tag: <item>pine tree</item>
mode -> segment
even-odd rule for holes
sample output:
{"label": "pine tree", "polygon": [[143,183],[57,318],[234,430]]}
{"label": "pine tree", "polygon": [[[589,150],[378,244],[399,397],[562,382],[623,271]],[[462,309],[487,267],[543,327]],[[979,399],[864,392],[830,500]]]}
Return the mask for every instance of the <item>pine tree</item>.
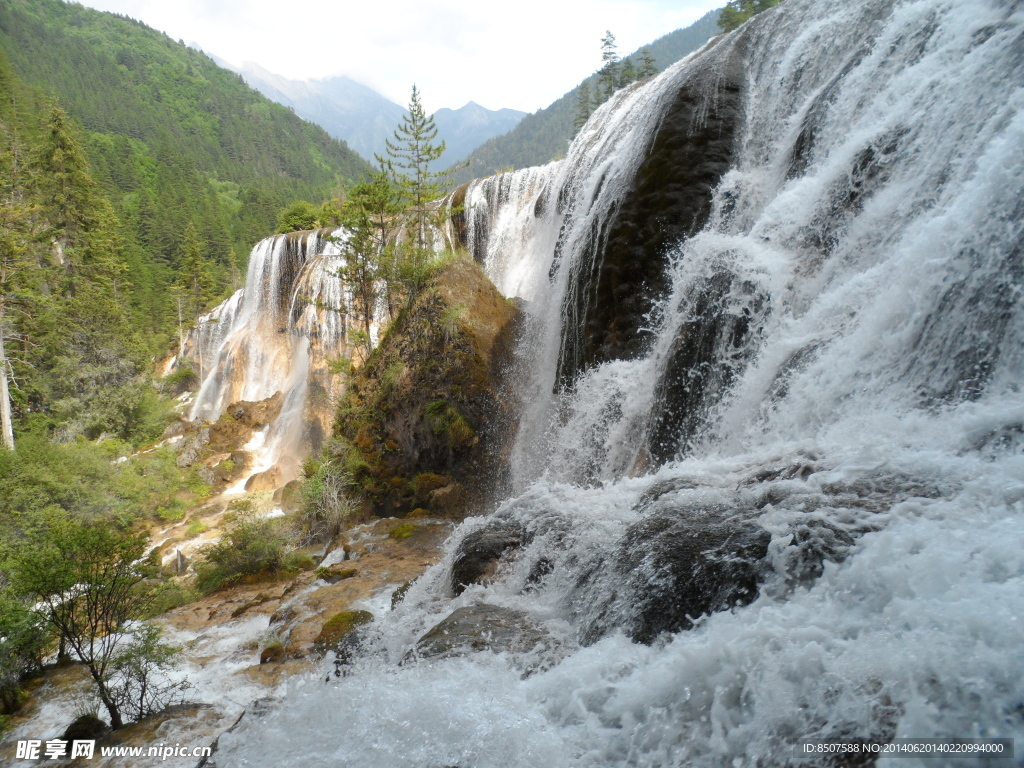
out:
{"label": "pine tree", "polygon": [[203,312],[213,295],[213,280],[202,254],[202,245],[194,227],[190,222],[184,232],[181,245],[181,258],[178,274],[178,285],[182,293],[183,312],[186,318],[193,320]]}
{"label": "pine tree", "polygon": [[38,269],[30,247],[32,237],[31,226],[31,211],[28,206],[11,199],[14,195],[4,195],[4,199],[0,200],[0,439],[0,443],[5,449],[14,450],[13,419],[10,387],[13,380],[13,368],[9,360],[6,341],[15,337],[15,324],[19,315],[25,316],[31,304],[32,281],[38,278]]}
{"label": "pine tree", "polygon": [[609,29],[601,41],[603,65],[598,75],[598,97],[601,102],[605,101],[613,95],[619,86],[619,57],[615,37]]}
{"label": "pine tree", "polygon": [[391,170],[404,204],[407,224],[398,259],[399,276],[407,291],[410,302],[414,298],[426,277],[426,270],[434,254],[433,242],[435,232],[452,213],[435,204],[446,190],[452,170],[432,171],[431,164],[439,159],[445,150],[445,143],[434,144],[438,132],[432,116],[427,116],[422,106],[418,89],[413,85],[408,111],[393,134],[396,141],[386,140],[387,159],[377,156],[378,162]]}
{"label": "pine tree", "polygon": [[780,0],[730,0],[723,9],[718,20],[719,27],[725,32],[732,31],[754,16],[779,4]]}
{"label": "pine tree", "polygon": [[588,82],[584,81],[579,87],[577,101],[574,116],[574,137],[585,124],[589,118],[593,107],[590,87]]}
{"label": "pine tree", "polygon": [[622,63],[619,76],[619,88],[624,87],[636,81],[637,77],[636,70],[631,60],[627,58]]}
{"label": "pine tree", "polygon": [[15,132],[11,131],[0,167],[0,445],[9,450],[14,450],[13,418],[11,392],[14,370],[9,358],[7,341],[16,338],[15,328],[18,319],[23,319],[30,307],[33,284],[39,277],[37,258],[32,249],[35,240],[34,223],[37,212],[26,198],[26,191],[22,184],[26,179],[19,167],[20,146]]}
{"label": "pine tree", "polygon": [[656,65],[656,61],[652,56],[648,48],[645,47],[640,50],[640,66],[637,75],[640,80],[658,74],[659,71]]}

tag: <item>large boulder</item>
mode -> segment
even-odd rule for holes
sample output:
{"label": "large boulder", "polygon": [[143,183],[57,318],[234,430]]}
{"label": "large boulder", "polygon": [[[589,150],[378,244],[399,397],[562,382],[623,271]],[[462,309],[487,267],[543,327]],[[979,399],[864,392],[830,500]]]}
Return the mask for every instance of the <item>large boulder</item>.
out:
{"label": "large boulder", "polygon": [[489,281],[479,266],[469,259],[455,259],[444,267],[419,294],[414,303],[397,318],[379,347],[354,375],[340,405],[332,458],[356,480],[367,510],[381,517],[404,516],[418,509],[456,519],[483,507],[507,486],[507,456],[514,433],[516,399],[505,383],[520,312]]}
{"label": "large boulder", "polygon": [[689,630],[702,616],[748,604],[758,597],[759,587],[769,566],[766,560],[772,535],[758,524],[756,510],[739,511],[726,505],[691,506],[657,511],[631,526],[615,547],[597,559],[581,575],[569,599],[577,619],[581,642],[588,644],[619,628],[637,642],[651,643],[661,634]]}
{"label": "large boulder", "polygon": [[176,463],[179,468],[185,468],[190,466],[197,462],[210,442],[210,427],[203,426],[199,428],[193,436],[188,439],[176,459]]}
{"label": "large boulder", "polygon": [[556,644],[551,636],[525,613],[511,609],[485,604],[480,604],[457,609],[420,638],[416,645],[415,654],[422,658],[443,658],[481,651],[516,653],[528,653],[535,650],[551,650]]}
{"label": "large boulder", "polygon": [[345,639],[351,635],[358,628],[373,621],[373,615],[366,610],[357,610],[353,611],[343,611],[332,616],[323,626],[314,643],[314,649],[321,654],[331,650],[337,652],[343,647]]}
{"label": "large boulder", "polygon": [[498,562],[505,553],[522,545],[525,537],[525,531],[519,524],[508,521],[499,521],[467,534],[459,544],[455,554],[451,572],[451,590],[456,595],[461,594],[469,585],[481,582],[493,576]]}

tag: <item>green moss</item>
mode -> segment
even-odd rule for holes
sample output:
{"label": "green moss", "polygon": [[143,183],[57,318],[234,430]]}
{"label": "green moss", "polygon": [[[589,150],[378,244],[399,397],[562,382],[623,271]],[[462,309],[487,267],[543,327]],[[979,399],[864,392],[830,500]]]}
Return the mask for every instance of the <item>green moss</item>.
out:
{"label": "green moss", "polygon": [[428,425],[436,434],[445,436],[450,446],[454,448],[465,447],[474,439],[475,433],[461,413],[444,399],[433,401],[424,408],[424,418]]}
{"label": "green moss", "polygon": [[187,507],[184,503],[179,500],[173,500],[168,506],[158,508],[157,513],[160,518],[168,522],[179,522],[184,519]]}
{"label": "green moss", "polygon": [[186,531],[186,536],[197,536],[209,529],[199,518],[194,518],[190,521]]}
{"label": "green moss", "polygon": [[411,523],[405,523],[396,526],[390,530],[389,535],[391,538],[397,541],[402,541],[412,536],[416,530],[416,525]]}
{"label": "green moss", "polygon": [[340,612],[329,619],[323,626],[318,636],[314,642],[314,646],[322,652],[336,647],[338,643],[350,632],[357,627],[371,622],[375,619],[369,611],[358,610]]}
{"label": "green moss", "polygon": [[424,473],[417,476],[414,481],[415,485],[414,491],[418,494],[425,494],[431,491],[448,485],[452,481],[449,477],[442,475],[431,473]]}

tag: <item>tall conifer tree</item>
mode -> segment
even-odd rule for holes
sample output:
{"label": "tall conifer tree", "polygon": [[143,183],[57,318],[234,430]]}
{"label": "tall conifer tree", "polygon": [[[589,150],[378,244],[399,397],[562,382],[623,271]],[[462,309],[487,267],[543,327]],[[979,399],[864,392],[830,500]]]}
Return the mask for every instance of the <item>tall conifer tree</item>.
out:
{"label": "tall conifer tree", "polygon": [[426,276],[426,269],[434,254],[433,242],[435,233],[450,213],[436,204],[446,190],[452,170],[433,171],[430,166],[439,159],[445,151],[445,141],[435,144],[438,133],[432,115],[428,116],[422,105],[419,91],[414,83],[407,113],[394,132],[394,141],[386,140],[387,159],[377,156],[378,163],[391,169],[404,203],[407,225],[399,260],[400,277],[407,289],[410,299],[414,298]]}
{"label": "tall conifer tree", "polygon": [[574,116],[574,136],[585,125],[590,116],[593,107],[590,87],[588,82],[585,81],[579,86],[576,106]]}
{"label": "tall conifer tree", "polygon": [[619,59],[615,37],[611,31],[607,30],[601,41],[603,64],[598,76],[598,97],[601,102],[605,101],[613,95],[619,86]]}

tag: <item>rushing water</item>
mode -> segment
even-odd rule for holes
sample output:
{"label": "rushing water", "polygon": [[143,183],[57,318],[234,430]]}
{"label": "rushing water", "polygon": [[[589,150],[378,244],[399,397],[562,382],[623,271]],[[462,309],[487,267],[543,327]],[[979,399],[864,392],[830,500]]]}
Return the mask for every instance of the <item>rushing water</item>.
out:
{"label": "rushing water", "polygon": [[[491,516],[468,520],[455,534],[448,557],[412,586],[402,604],[379,619],[370,652],[344,677],[296,683],[281,703],[220,738],[219,766],[740,766],[789,764],[797,738],[1011,737],[1024,746],[1024,321],[1021,309],[1024,223],[1024,7],[1004,0],[787,0],[780,7],[648,82],[626,89],[594,115],[562,162],[475,183],[466,191],[465,238],[505,293],[522,295],[534,323],[520,353],[528,375],[515,467],[518,491]],[[729,169],[716,185],[707,222],[664,252],[664,280],[643,320],[643,343],[629,354],[586,360],[580,276],[600,261],[600,235],[622,206],[680,88],[713,81],[737,55],[743,60],[743,117]],[[478,652],[455,658],[406,657],[420,636],[455,609],[484,603],[519,610],[550,636],[530,653]],[[450,574],[461,541],[498,523],[526,532],[493,580],[453,596]],[[708,568],[698,583],[677,567],[691,538]],[[900,759],[891,765],[939,765],[943,760]]]}

